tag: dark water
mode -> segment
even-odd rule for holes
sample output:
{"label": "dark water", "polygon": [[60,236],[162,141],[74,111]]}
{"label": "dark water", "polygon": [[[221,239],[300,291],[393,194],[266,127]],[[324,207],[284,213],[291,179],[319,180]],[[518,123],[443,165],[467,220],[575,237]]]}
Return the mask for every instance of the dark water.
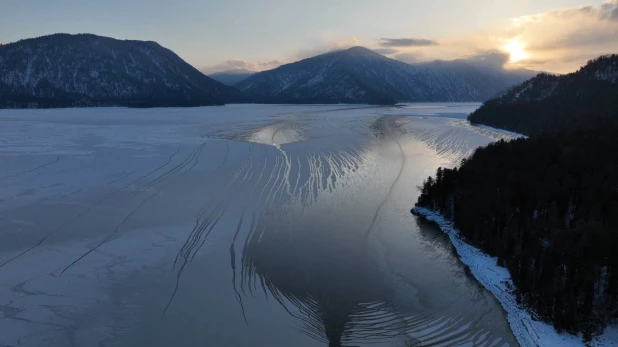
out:
{"label": "dark water", "polygon": [[[38,114],[17,120],[6,114],[5,144],[1,177],[7,177],[0,219],[0,275],[3,279],[0,327],[0,344],[41,345],[42,341],[56,345],[181,346],[490,346],[517,345],[498,302],[465,271],[444,234],[408,213],[418,195],[417,186],[440,165],[449,165],[500,135],[474,129],[456,118],[419,117],[416,109],[255,106],[147,113],[139,110],[98,110],[99,114]],[[20,135],[40,136],[47,131],[46,145],[27,143]],[[472,105],[452,106],[438,115],[465,113]]]}

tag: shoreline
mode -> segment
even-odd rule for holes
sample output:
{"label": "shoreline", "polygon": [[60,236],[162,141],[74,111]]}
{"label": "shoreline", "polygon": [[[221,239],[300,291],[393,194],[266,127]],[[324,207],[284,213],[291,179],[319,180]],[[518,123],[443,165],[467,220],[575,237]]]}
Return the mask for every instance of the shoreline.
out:
{"label": "shoreline", "polygon": [[[459,232],[452,223],[437,213],[422,207],[415,207],[411,209],[411,213],[427,221],[431,222],[448,235],[451,242],[455,248],[459,258],[469,269],[478,282],[489,291],[499,302],[507,314],[507,319],[512,331],[520,345],[525,347],[548,346],[584,346],[581,335],[572,335],[568,333],[559,333],[550,324],[534,319],[528,310],[519,306],[516,301],[516,297],[512,290],[514,286],[510,275],[507,269],[496,264],[497,258],[488,255],[465,241],[459,236]],[[618,346],[618,326],[613,325],[606,328],[603,334],[593,339],[588,345],[596,347]]]}
{"label": "shoreline", "polygon": [[471,126],[486,130],[497,132],[512,136],[516,138],[530,138],[526,135],[522,134],[503,129],[493,127],[480,124],[471,123],[469,120],[468,122]]}

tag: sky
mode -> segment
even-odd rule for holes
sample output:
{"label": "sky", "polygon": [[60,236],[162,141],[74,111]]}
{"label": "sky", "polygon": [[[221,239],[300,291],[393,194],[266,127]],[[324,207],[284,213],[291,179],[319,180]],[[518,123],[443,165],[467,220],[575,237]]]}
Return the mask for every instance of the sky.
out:
{"label": "sky", "polygon": [[173,0],[0,0],[0,42],[5,44],[22,39],[57,33],[90,33],[122,39],[152,40],[172,50],[195,67],[207,73],[237,68],[264,70],[329,51],[359,45],[373,49],[392,58],[412,63],[440,59],[478,58],[509,68],[520,67],[559,73],[571,72],[598,55],[618,52],[618,0],[600,1],[572,0],[424,0]]}

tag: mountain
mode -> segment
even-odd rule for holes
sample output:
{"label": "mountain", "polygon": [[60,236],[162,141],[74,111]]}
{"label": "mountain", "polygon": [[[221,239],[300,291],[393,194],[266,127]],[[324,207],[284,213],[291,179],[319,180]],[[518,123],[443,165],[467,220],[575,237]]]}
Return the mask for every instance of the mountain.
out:
{"label": "mountain", "polygon": [[213,105],[242,100],[242,95],[235,89],[224,85],[204,75],[183,60],[170,50],[150,41],[119,40],[87,34],[72,35],[66,34],[55,34],[37,38],[24,40],[0,46],[0,108],[111,106],[151,107],[168,106],[194,106]]}
{"label": "mountain", "polygon": [[209,77],[215,80],[228,86],[232,86],[244,80],[257,72],[244,69],[233,69],[235,70],[230,70],[219,72],[214,73],[209,75]]}
{"label": "mountain", "polygon": [[235,86],[242,91],[264,102],[297,103],[349,103],[392,104],[400,102],[441,101],[483,101],[503,90],[532,76],[532,72],[524,71],[511,72],[507,70],[489,72],[463,60],[410,64],[388,58],[363,47],[354,47],[349,49],[324,54],[253,75]]}
{"label": "mountain", "polygon": [[483,106],[469,116],[469,122],[502,128],[529,135],[605,128],[618,125],[618,55],[606,55],[593,60],[574,73],[559,76],[547,74],[540,74],[511,89],[502,95],[485,102]]}

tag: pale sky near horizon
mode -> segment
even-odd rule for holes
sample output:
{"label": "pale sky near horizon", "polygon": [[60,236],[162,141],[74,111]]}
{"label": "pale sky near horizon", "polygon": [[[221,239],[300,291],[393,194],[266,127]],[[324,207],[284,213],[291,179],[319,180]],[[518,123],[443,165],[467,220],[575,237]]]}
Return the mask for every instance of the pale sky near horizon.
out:
{"label": "pale sky near horizon", "polygon": [[505,52],[506,65],[556,72],[572,71],[589,59],[600,54],[618,53],[618,0],[602,1],[570,0],[453,0],[431,1],[401,0],[314,0],[310,1],[290,0],[239,0],[217,1],[191,0],[111,0],[103,1],[81,0],[0,0],[0,44],[55,33],[90,33],[122,39],[153,40],[172,50],[197,68],[208,72],[233,68],[266,69],[330,50],[356,45],[366,46],[394,58],[409,62],[482,56],[491,50]]}

